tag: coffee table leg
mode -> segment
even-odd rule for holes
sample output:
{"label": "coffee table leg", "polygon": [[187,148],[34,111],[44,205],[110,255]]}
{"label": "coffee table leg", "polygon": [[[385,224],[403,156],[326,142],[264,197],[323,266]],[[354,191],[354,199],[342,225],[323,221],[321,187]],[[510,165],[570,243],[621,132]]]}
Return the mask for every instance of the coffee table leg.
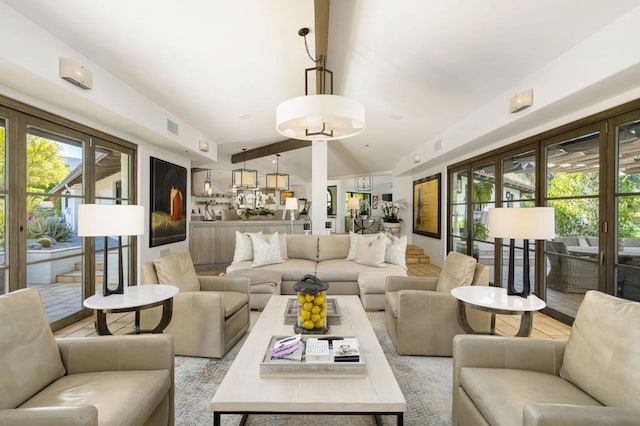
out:
{"label": "coffee table leg", "polygon": [[525,311],[521,316],[521,321],[519,330],[516,336],[521,337],[526,337],[530,336],[532,328],[533,318],[533,312],[529,311]]}
{"label": "coffee table leg", "polygon": [[213,415],[213,425],[216,426],[220,426],[221,424],[221,416],[219,412],[214,412]]}

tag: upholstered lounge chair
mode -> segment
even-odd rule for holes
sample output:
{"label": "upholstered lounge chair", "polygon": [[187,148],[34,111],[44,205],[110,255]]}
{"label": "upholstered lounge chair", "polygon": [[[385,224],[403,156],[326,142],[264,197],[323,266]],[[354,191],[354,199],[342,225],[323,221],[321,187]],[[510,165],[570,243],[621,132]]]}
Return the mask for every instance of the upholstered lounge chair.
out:
{"label": "upholstered lounge chair", "polygon": [[35,290],[25,289],[0,296],[0,425],[45,425],[49,426],[80,425],[174,425],[174,363],[173,340],[169,335],[110,336],[54,339],[39,293]]}
{"label": "upholstered lounge chair", "polygon": [[[172,321],[164,332],[175,337],[175,353],[181,355],[220,358],[241,339],[248,329],[249,325],[249,279],[245,277],[198,276],[195,271],[192,260],[188,252],[180,251],[153,260],[142,267],[142,284],[168,284],[177,286],[181,291],[174,297]],[[141,327],[151,328],[158,323],[161,313],[161,307],[141,311]]]}
{"label": "upholstered lounge chair", "polygon": [[595,291],[588,291],[585,296],[576,316],[568,342],[514,337],[459,335],[454,340],[453,379],[453,425],[563,425],[567,426],[638,425],[640,420],[640,327],[640,303],[617,298]]}
{"label": "upholstered lounge chair", "polygon": [[[463,285],[489,285],[489,267],[478,263],[473,257],[452,251],[447,257],[442,268],[440,277],[401,277],[391,276],[386,278],[385,301],[385,326],[398,353],[408,355],[452,356],[452,340],[455,335],[463,332],[457,321],[457,301],[450,293],[451,289]],[[489,332],[491,314],[467,307],[467,316],[474,330]]]}

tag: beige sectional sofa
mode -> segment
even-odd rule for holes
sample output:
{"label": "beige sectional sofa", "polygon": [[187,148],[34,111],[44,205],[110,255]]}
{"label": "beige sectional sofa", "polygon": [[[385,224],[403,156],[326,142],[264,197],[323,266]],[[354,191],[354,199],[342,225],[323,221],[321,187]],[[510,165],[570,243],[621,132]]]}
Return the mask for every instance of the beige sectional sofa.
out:
{"label": "beige sectional sofa", "polygon": [[[265,269],[279,272],[282,276],[281,289],[281,294],[294,294],[293,285],[306,274],[312,274],[329,284],[328,294],[347,295],[360,295],[363,300],[363,305],[368,309],[384,309],[384,281],[387,276],[407,276],[406,267],[397,264],[385,263],[380,267],[363,264],[353,260],[346,260],[350,250],[352,236],[348,234],[333,234],[329,235],[286,235],[286,252],[282,249],[285,258],[284,262],[261,266],[253,269]],[[248,260],[232,263],[227,269],[227,273],[244,269],[252,269],[253,262]],[[367,302],[375,299],[377,303]],[[374,293],[379,298],[373,298]],[[364,299],[362,293],[361,288],[364,292]]]}

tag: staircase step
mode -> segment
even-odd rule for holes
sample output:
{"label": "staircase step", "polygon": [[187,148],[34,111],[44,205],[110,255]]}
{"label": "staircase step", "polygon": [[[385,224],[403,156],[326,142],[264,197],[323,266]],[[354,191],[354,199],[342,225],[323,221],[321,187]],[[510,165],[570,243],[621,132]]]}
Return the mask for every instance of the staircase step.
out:
{"label": "staircase step", "polygon": [[407,264],[429,264],[431,259],[427,256],[406,256],[406,260],[405,258]]}
{"label": "staircase step", "polygon": [[408,245],[406,250],[406,254],[409,256],[410,255],[416,255],[421,256],[419,255],[424,255],[424,249],[420,247],[412,245]]}
{"label": "staircase step", "polygon": [[[82,271],[71,271],[71,272],[59,274],[56,275],[56,283],[82,283]],[[101,271],[96,271],[96,275],[95,282],[98,283],[102,283],[103,279]]]}
{"label": "staircase step", "polygon": [[[96,263],[95,268],[96,271],[102,271],[104,270],[104,266],[103,263],[99,262],[101,263]],[[81,271],[82,269],[82,263],[80,262],[76,262],[74,266],[75,270],[77,271]]]}

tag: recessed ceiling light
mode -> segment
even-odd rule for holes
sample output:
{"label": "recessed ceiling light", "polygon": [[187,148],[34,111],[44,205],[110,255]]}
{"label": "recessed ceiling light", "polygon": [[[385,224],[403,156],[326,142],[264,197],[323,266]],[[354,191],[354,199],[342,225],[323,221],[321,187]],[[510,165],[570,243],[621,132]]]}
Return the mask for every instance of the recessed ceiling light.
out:
{"label": "recessed ceiling light", "polygon": [[242,120],[247,120],[252,118],[252,114],[243,114],[237,117],[239,118],[237,119]]}
{"label": "recessed ceiling light", "polygon": [[403,118],[403,116],[399,114],[391,114],[390,116],[389,114],[389,118],[393,119],[394,120],[402,120]]}

